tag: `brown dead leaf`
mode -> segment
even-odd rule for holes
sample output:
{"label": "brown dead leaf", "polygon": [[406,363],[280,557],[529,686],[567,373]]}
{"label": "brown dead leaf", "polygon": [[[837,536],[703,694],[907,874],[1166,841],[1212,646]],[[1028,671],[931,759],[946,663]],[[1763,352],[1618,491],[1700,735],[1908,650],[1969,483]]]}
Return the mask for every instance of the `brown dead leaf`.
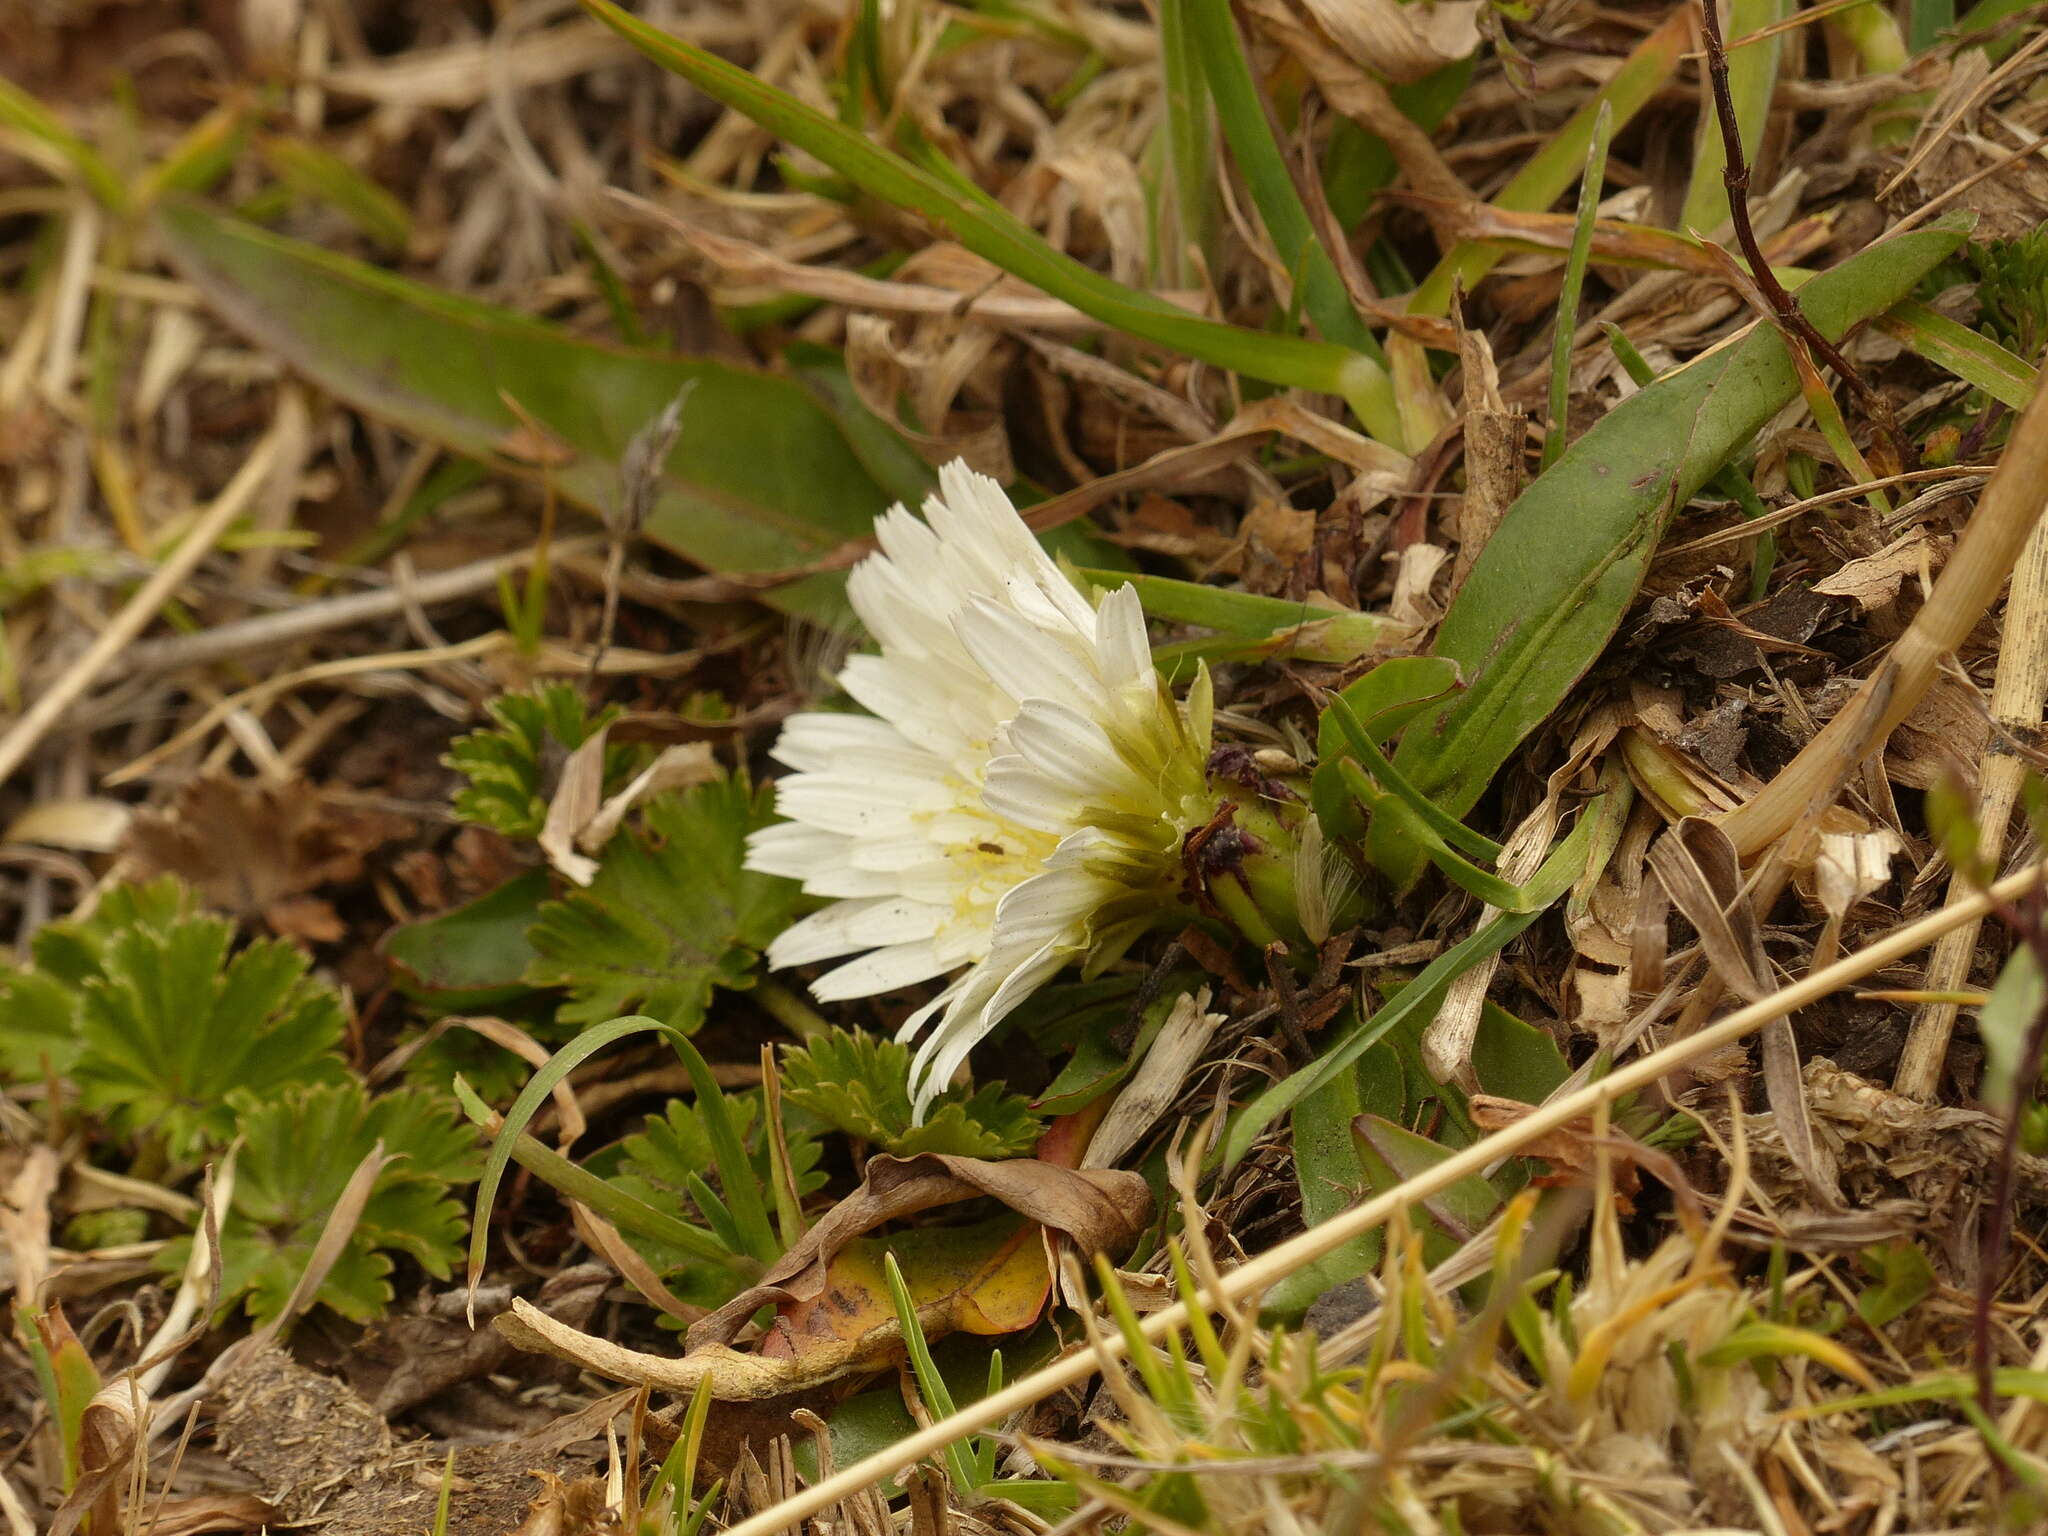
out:
{"label": "brown dead leaf", "polygon": [[340,804],[331,796],[305,783],[282,786],[215,775],[188,782],[167,809],[137,814],[124,848],[140,879],[172,873],[196,887],[208,905],[248,918],[262,918],[275,932],[324,941],[340,937],[344,930],[329,904],[311,893],[360,878],[369,853],[414,831],[410,820],[387,812]]}
{"label": "brown dead leaf", "polygon": [[[1672,903],[1693,925],[1717,980],[1748,1003],[1759,1000],[1775,988],[1775,977],[1762,944],[1761,927],[1745,889],[1741,860],[1731,839],[1718,825],[1702,817],[1685,817],[1652,845],[1648,861]],[[1798,1053],[1789,1018],[1780,1017],[1760,1031],[1760,1050],[1767,1096],[1788,1148],[1801,1170],[1812,1199],[1827,1208],[1841,1205],[1834,1162],[1813,1134],[1801,1080]]]}
{"label": "brown dead leaf", "polygon": [[509,1536],[595,1536],[609,1528],[605,1480],[592,1474],[566,1480],[545,1470],[533,1474],[542,1482],[542,1490],[532,1501],[526,1518]]}
{"label": "brown dead leaf", "polygon": [[1914,528],[1872,555],[1851,561],[1827,577],[1813,584],[1812,590],[1820,594],[1852,598],[1866,613],[1890,605],[1896,598],[1904,581],[1937,571],[1945,561],[1953,540],[1931,534],[1925,528]]}
{"label": "brown dead leaf", "polygon": [[[1614,1132],[1597,1137],[1592,1116],[1582,1116],[1527,1145],[1523,1154],[1551,1163],[1553,1171],[1535,1182],[1564,1187],[1592,1187],[1597,1181],[1600,1155],[1610,1158],[1610,1176],[1619,1209],[1624,1216],[1633,1212],[1631,1197],[1640,1190],[1639,1170],[1648,1172],[1672,1192],[1682,1221],[1694,1230],[1704,1229],[1705,1220],[1696,1194],[1676,1162],[1661,1151]],[[1475,1093],[1467,1102],[1475,1125],[1484,1133],[1505,1129],[1527,1117],[1537,1106],[1498,1096]]]}
{"label": "brown dead leaf", "polygon": [[1067,1235],[1084,1254],[1113,1251],[1133,1237],[1150,1213],[1150,1197],[1141,1175],[1121,1170],[1075,1170],[1028,1158],[1000,1161],[926,1154],[908,1160],[885,1155],[869,1159],[863,1184],[817,1223],[752,1287],[688,1331],[687,1341],[692,1350],[706,1343],[729,1344],[753,1313],[765,1304],[785,1305],[813,1301],[823,1292],[831,1258],[855,1238],[896,1219],[979,1196],[992,1197],[1032,1221]]}
{"label": "brown dead leaf", "polygon": [[1470,55],[1479,43],[1479,16],[1484,7],[1476,0],[1440,0],[1434,5],[1404,5],[1395,0],[1302,0],[1307,11],[1354,64],[1396,83],[1415,81],[1446,64]]}

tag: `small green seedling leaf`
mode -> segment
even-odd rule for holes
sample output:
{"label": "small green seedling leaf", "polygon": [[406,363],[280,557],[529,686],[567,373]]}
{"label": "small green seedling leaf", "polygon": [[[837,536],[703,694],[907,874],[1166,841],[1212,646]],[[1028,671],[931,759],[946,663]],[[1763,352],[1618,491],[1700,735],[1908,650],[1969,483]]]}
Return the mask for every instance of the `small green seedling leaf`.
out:
{"label": "small green seedling leaf", "polygon": [[[591,712],[578,688],[566,683],[548,683],[528,692],[499,696],[485,707],[494,724],[456,739],[441,761],[464,776],[468,783],[454,794],[455,815],[517,839],[537,839],[545,825],[553,784],[549,781],[562,760],[619,715],[616,705]],[[650,755],[644,746],[607,743],[600,793],[607,796],[622,788]]]}
{"label": "small green seedling leaf", "polygon": [[785,1100],[838,1130],[901,1158],[928,1152],[979,1158],[1000,1158],[1029,1152],[1044,1128],[1028,1102],[996,1082],[971,1093],[960,1087],[946,1090],[929,1108],[922,1124],[916,1123],[909,1086],[911,1051],[905,1044],[864,1033],[835,1029],[798,1047],[784,1047],[780,1062]]}

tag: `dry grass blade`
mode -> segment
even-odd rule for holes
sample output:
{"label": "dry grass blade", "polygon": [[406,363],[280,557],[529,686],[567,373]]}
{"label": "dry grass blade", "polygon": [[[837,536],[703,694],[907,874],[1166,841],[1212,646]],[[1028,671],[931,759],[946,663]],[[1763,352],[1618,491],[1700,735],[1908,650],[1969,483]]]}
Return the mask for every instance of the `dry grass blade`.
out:
{"label": "dry grass blade", "polygon": [[0,784],[10,778],[69,708],[142,631],[268,482],[283,439],[276,429],[261,440],[226,487],[198,519],[174,553],[160,565],[63,676],[47,688],[0,739]]}
{"label": "dry grass blade", "polygon": [[[2000,730],[2024,732],[2036,729],[2048,696],[2048,520],[2037,522],[2014,569],[1991,699],[1992,716]],[[1897,1091],[1926,1099],[1936,1094],[1958,1008],[1954,1002],[1927,1003],[1915,1017],[1893,1081]],[[2029,767],[2026,759],[2010,752],[1989,754],[1981,763],[1977,815],[1980,854],[1996,868]],[[1921,985],[1929,992],[1952,992],[1966,985],[1975,955],[1979,924],[1970,923],[1949,933],[1936,947]],[[1952,874],[1948,898],[1951,903],[1965,898],[1970,887],[1960,874]]]}
{"label": "dry grass blade", "polygon": [[[1919,950],[1960,923],[1983,917],[1999,901],[2011,901],[2040,884],[2048,867],[2037,864],[1962,902],[1897,929],[1884,938],[1614,1072],[1604,1079],[1545,1104],[1523,1120],[1446,1158],[1430,1169],[1245,1263],[1202,1290],[1201,1303],[1210,1310],[1262,1293],[1284,1276],[1594,1110],[1658,1080],[1679,1066],[1744,1038],[1766,1024]],[[1102,1363],[1096,1350],[1081,1349],[736,1525],[728,1536],[768,1536],[919,1462],[964,1435],[987,1427],[1051,1394],[1089,1379]],[[1188,1324],[1189,1308],[1178,1303],[1144,1319],[1140,1332],[1154,1343]],[[1118,1335],[1108,1335],[1099,1344],[1100,1354],[1119,1359],[1126,1348]]]}

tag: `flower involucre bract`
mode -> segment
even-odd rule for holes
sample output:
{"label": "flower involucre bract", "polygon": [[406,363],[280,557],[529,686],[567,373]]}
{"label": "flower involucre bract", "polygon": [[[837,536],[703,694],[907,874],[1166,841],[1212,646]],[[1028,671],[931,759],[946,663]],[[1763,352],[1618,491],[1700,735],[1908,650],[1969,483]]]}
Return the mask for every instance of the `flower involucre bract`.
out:
{"label": "flower involucre bract", "polygon": [[849,660],[839,682],[871,714],[803,713],[788,720],[773,755],[794,771],[777,783],[781,822],[749,838],[749,867],[793,878],[833,903],[787,929],[768,950],[776,968],[849,957],[811,985],[822,1002],[861,997],[960,972],[904,1025],[903,1038],[924,1037],[912,1067],[920,1114],[981,1038],[1058,971],[1077,959],[1097,968],[1119,957],[1172,899],[1183,835],[1211,812],[1203,786],[1210,728],[1206,674],[1182,706],[1155,670],[1136,590],[1125,584],[1095,605],[1048,558],[996,482],[953,462],[920,519],[898,505],[877,521],[878,550],[850,573],[849,599],[881,650]]}

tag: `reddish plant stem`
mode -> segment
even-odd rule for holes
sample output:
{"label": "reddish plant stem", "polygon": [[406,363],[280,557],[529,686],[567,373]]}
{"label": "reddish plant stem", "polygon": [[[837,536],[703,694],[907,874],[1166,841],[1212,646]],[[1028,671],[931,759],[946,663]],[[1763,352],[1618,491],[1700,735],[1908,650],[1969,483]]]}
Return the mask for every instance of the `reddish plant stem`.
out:
{"label": "reddish plant stem", "polygon": [[1730,86],[1727,54],[1716,0],[1700,0],[1707,64],[1718,123],[1724,146],[1724,177],[1734,235],[1759,292],[1770,307],[1774,321],[1792,345],[1802,345],[1836,371],[1877,425],[1901,470],[1913,468],[1917,456],[1899,428],[1889,403],[1872,387],[1803,312],[1796,298],[1781,284],[1761,250],[1748,211],[1750,171],[1743,149]]}

